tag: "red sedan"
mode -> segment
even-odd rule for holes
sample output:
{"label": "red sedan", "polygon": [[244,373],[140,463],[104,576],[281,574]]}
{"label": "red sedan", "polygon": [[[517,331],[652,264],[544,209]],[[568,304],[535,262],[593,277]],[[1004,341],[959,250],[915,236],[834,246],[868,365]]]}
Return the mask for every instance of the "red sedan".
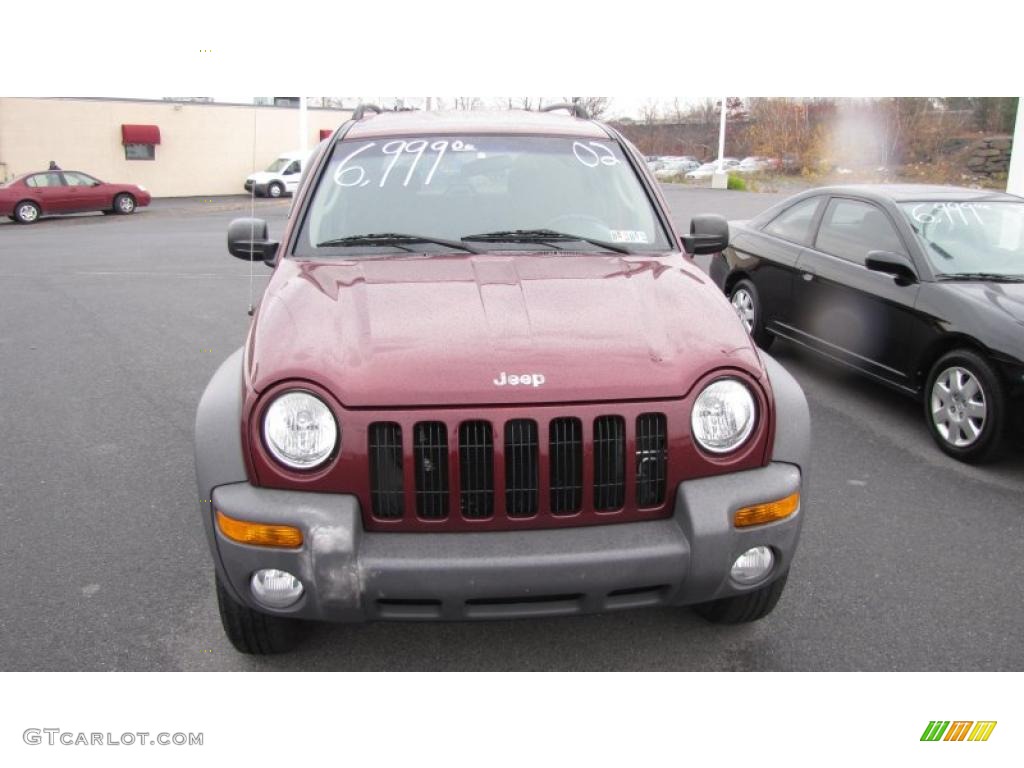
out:
{"label": "red sedan", "polygon": [[149,205],[152,196],[142,186],[103,182],[85,173],[77,171],[49,170],[22,175],[0,186],[0,215],[5,215],[19,223],[32,224],[44,215],[99,211],[104,213],[131,214],[137,207]]}

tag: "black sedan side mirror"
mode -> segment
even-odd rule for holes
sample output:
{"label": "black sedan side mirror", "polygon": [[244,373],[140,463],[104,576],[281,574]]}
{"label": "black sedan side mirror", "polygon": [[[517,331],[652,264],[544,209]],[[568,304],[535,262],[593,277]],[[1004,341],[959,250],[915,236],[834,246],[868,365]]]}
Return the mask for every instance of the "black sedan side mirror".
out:
{"label": "black sedan side mirror", "polygon": [[684,235],[680,238],[684,249],[690,255],[712,254],[720,252],[726,249],[729,243],[729,226],[725,218],[716,214],[704,214],[692,217],[689,235]]}
{"label": "black sedan side mirror", "polygon": [[918,281],[916,270],[910,259],[905,254],[875,250],[867,254],[865,265],[870,270],[890,275],[896,278],[897,283],[907,285]]}
{"label": "black sedan side mirror", "polygon": [[263,260],[268,266],[274,266],[279,243],[268,239],[268,230],[266,220],[245,217],[233,220],[229,225],[227,238],[228,250],[232,256],[247,261]]}

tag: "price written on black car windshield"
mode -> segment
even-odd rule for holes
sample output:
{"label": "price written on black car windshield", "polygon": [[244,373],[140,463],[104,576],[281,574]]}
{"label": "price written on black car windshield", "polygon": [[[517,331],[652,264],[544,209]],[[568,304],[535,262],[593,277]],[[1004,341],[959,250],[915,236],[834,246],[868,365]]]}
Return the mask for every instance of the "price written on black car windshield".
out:
{"label": "price written on black car windshield", "polygon": [[923,203],[915,206],[912,210],[912,218],[916,221],[923,224],[933,224],[945,222],[952,226],[962,225],[969,226],[973,224],[984,225],[985,223],[979,211],[989,210],[989,206],[985,204],[948,202],[939,203]]}

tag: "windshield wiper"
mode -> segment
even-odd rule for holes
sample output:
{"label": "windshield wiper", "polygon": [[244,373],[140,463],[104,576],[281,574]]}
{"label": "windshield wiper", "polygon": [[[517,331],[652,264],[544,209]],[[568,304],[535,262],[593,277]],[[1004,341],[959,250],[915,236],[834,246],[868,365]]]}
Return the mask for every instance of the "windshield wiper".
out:
{"label": "windshield wiper", "polygon": [[981,272],[963,272],[959,273],[941,273],[936,275],[936,279],[942,281],[971,280],[1001,282],[1017,282],[1024,281],[1024,274],[1014,274]]}
{"label": "windshield wiper", "polygon": [[[326,240],[317,244],[317,247],[382,246],[395,246],[402,247],[408,244],[421,243],[431,243],[454,249],[480,254],[480,250],[462,242],[437,237],[399,233],[370,233]],[[408,251],[414,250],[409,248],[402,248]]]}
{"label": "windshield wiper", "polygon": [[551,244],[557,242],[565,242],[574,241],[585,242],[603,249],[625,254],[632,253],[629,249],[619,244],[546,229],[517,229],[463,236],[462,241],[533,243]]}

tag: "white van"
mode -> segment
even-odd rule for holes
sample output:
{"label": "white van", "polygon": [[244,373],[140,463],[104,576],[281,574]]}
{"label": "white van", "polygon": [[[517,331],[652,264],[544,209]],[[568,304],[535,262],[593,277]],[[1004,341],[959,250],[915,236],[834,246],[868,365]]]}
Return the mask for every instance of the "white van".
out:
{"label": "white van", "polygon": [[244,186],[247,193],[255,190],[256,195],[278,198],[286,193],[291,194],[297,190],[301,177],[302,172],[312,152],[293,151],[281,155],[270,164],[266,170],[252,174],[246,178]]}

